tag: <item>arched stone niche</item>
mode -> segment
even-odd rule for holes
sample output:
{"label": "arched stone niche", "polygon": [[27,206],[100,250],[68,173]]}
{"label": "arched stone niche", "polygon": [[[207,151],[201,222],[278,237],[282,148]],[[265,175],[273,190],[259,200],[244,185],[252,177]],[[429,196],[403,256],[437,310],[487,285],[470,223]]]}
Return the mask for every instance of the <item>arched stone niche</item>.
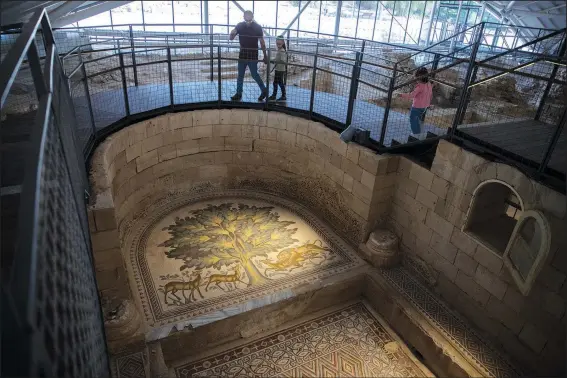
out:
{"label": "arched stone niche", "polygon": [[490,179],[479,184],[474,191],[470,206],[469,206],[463,230],[464,231],[486,247],[500,256],[502,256],[504,252],[519,218],[524,210],[523,200],[518,193],[513,187],[502,181],[494,179]]}
{"label": "arched stone niche", "polygon": [[[548,219],[543,212],[535,209],[527,209],[523,199],[515,188],[503,181],[495,179],[491,179],[480,183],[474,191],[463,228],[463,231],[502,259],[521,293],[528,295],[539,273],[547,260],[551,246],[551,227]],[[535,206],[532,202],[529,206]]]}
{"label": "arched stone niche", "polygon": [[237,189],[242,188],[276,193],[304,204],[319,214],[343,236],[356,245],[362,241],[382,215],[386,214],[394,188],[398,158],[381,155],[353,143],[347,144],[340,140],[338,134],[322,124],[280,113],[251,110],[204,110],[165,115],[129,126],[111,135],[96,150],[92,158],[91,180],[93,191],[92,209],[114,208],[117,227],[151,203],[168,195],[223,188]]}

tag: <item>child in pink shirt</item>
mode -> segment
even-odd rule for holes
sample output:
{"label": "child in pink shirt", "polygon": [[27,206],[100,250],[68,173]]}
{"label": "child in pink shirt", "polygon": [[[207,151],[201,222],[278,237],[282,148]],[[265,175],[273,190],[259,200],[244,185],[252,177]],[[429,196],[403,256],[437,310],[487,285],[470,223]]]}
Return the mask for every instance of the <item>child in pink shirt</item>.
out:
{"label": "child in pink shirt", "polygon": [[416,87],[411,93],[403,93],[398,95],[400,98],[413,99],[413,101],[410,113],[410,124],[412,133],[417,134],[421,133],[421,120],[427,109],[431,104],[432,94],[432,86],[429,82],[427,69],[423,67],[416,70],[415,76],[418,80]]}

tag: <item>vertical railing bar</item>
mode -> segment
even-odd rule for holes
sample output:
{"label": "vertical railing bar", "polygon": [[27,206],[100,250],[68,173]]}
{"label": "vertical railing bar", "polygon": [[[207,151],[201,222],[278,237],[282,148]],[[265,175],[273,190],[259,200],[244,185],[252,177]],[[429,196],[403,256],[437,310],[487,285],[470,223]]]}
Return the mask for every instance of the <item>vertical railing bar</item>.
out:
{"label": "vertical railing bar", "polygon": [[132,55],[133,72],[134,76],[134,82],[135,86],[138,86],[138,79],[136,63],[135,49],[132,25],[129,25],[130,45],[131,45]]}
{"label": "vertical railing bar", "polygon": [[221,67],[221,45],[217,46],[217,68],[218,88],[218,105],[220,109],[222,102],[222,89],[221,84],[222,86]]}
{"label": "vertical railing bar", "polygon": [[543,158],[538,169],[538,173],[540,174],[544,172],[549,162],[563,130],[565,125],[567,122],[567,107],[563,112],[562,116],[554,131],[547,149],[546,150]]}
{"label": "vertical railing bar", "polygon": [[[544,106],[545,106],[545,102],[551,89],[560,65],[554,64],[552,70],[551,74],[545,88],[537,110],[534,119],[539,120],[543,112]],[[567,48],[567,36],[565,36],[560,47],[558,56],[563,57]]]}
{"label": "vertical railing bar", "polygon": [[318,53],[319,43],[317,43],[316,46],[316,50],[314,58],[313,71],[312,76],[311,89],[310,100],[309,115],[309,119],[312,119],[313,115],[314,101],[315,93],[316,77],[317,65]]}
{"label": "vertical railing bar", "polygon": [[266,68],[266,93],[264,93],[266,97],[265,100],[264,109],[268,111],[269,103],[269,96],[270,89],[269,91],[270,81],[271,55],[271,51],[269,41],[268,43],[267,52],[268,54]]}
{"label": "vertical railing bar", "polygon": [[214,68],[213,55],[214,57],[213,48],[213,43],[214,43],[212,30],[212,26],[209,26],[210,40],[210,72],[211,70],[210,79],[211,83],[214,79]]}
{"label": "vertical railing bar", "polygon": [[130,114],[130,108],[128,96],[126,77],[124,65],[123,53],[121,51],[119,54],[120,69],[122,78],[123,93],[124,95],[125,107],[126,115],[129,116]]}
{"label": "vertical railing bar", "polygon": [[381,146],[384,146],[384,141],[386,133],[387,123],[392,100],[393,93],[395,85],[395,81],[397,73],[397,63],[395,63],[393,69],[389,87],[388,92],[387,100],[384,112],[384,116],[382,126],[380,138],[379,142]]}
{"label": "vertical railing bar", "polygon": [[91,119],[91,122],[93,130],[93,135],[96,140],[96,125],[91,100],[90,92],[88,84],[88,79],[86,71],[85,65],[86,64],[82,63],[82,70],[84,78],[84,84],[86,93],[87,103],[88,108]]}
{"label": "vertical railing bar", "polygon": [[171,49],[168,45],[167,49],[167,53],[168,73],[169,87],[170,101],[170,105],[173,109],[174,105],[174,92],[173,85],[172,68]]}
{"label": "vertical railing bar", "polygon": [[481,41],[481,37],[484,30],[484,23],[481,23],[473,46],[465,79],[461,93],[461,96],[458,107],[451,126],[448,131],[449,137],[451,140],[457,127],[464,117],[467,107],[467,101],[470,96],[469,92],[471,91],[470,85],[475,78],[478,67],[476,61],[476,57]]}

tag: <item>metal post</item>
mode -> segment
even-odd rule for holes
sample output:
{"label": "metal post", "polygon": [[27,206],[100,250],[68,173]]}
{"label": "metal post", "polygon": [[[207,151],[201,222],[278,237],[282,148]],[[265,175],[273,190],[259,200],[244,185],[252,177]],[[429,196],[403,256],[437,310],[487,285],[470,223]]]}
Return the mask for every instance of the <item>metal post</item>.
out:
{"label": "metal post", "polygon": [[174,105],[174,92],[173,87],[172,68],[171,53],[171,49],[168,45],[167,49],[167,53],[168,73],[169,84],[170,100],[170,104],[172,108]]}
{"label": "metal post", "polygon": [[[455,22],[455,29],[453,34],[457,34],[459,31],[460,26],[459,25],[459,20],[462,8],[462,1],[459,1],[459,5]],[[457,39],[456,35],[451,41],[449,52],[450,53],[452,53],[454,50],[456,42],[456,37]]]}
{"label": "metal post", "polygon": [[355,4],[358,4],[358,9],[356,22],[355,35],[355,39],[357,38],[358,28],[360,12],[360,0],[356,0]]}
{"label": "metal post", "polygon": [[175,32],[175,16],[174,5],[174,1],[171,1],[172,20],[173,28],[173,32]]}
{"label": "metal post", "polygon": [[563,113],[561,118],[553,134],[549,145],[545,153],[540,165],[538,169],[538,173],[543,173],[548,164],[550,160],[556,145],[557,145],[560,136],[567,120],[567,108]]}
{"label": "metal post", "polygon": [[209,25],[210,44],[210,69],[211,73],[210,77],[210,81],[213,81],[214,79],[214,67],[213,58],[214,60],[213,53],[213,43],[214,43],[213,39],[213,35],[211,31],[211,27]]}
{"label": "metal post", "polygon": [[123,91],[125,103],[126,116],[130,116],[130,109],[128,96],[127,87],[126,77],[125,72],[123,54],[122,52],[119,52],[119,59],[120,67],[122,82]]}
{"label": "metal post", "polygon": [[360,52],[356,52],[356,57],[352,72],[351,79],[351,83],[349,93],[347,111],[345,124],[347,128],[352,122],[352,117],[354,109],[355,99],[356,95],[357,81],[358,66],[360,58]]}
{"label": "metal post", "polygon": [[[541,99],[534,119],[539,120],[543,112],[545,104],[545,101],[551,89],[560,65],[554,64],[552,70],[552,71]],[[567,48],[567,37],[564,38],[559,51],[559,57],[563,57]]]}
{"label": "metal post", "polygon": [[[289,54],[286,54],[286,63],[285,70],[284,85],[287,85],[288,69],[289,58]],[[288,32],[287,36],[287,40],[286,43],[287,49],[290,49],[290,36]]]}
{"label": "metal post", "polygon": [[268,110],[269,99],[268,99],[270,80],[270,74],[271,52],[269,44],[267,50],[268,55],[266,71],[266,89],[267,93],[265,93],[266,95],[264,107],[265,110]]}
{"label": "metal post", "polygon": [[386,105],[384,111],[384,115],[379,143],[383,146],[386,132],[388,117],[391,105],[397,71],[397,63],[395,63],[393,69],[393,74],[389,85]]}
{"label": "metal post", "polygon": [[440,60],[440,55],[435,53],[434,58],[432,65],[432,68],[431,78],[434,78],[436,73],[434,72],[438,69],[438,65]]}
{"label": "metal post", "polygon": [[205,34],[209,23],[209,17],[208,4],[208,0],[203,0],[203,12],[202,10],[203,22],[202,33]]}
{"label": "metal post", "polygon": [[[412,6],[412,2],[410,1],[409,5],[408,12],[405,29],[404,30],[404,35],[403,44],[405,44],[406,38],[408,34],[409,34],[407,29],[408,29],[410,15]],[[419,41],[418,39],[418,43],[419,45]]]}
{"label": "metal post", "polygon": [[393,24],[395,11],[396,7],[396,2],[394,2],[393,7],[391,14],[391,19],[389,31],[388,38],[388,44],[390,41],[391,33]]}
{"label": "metal post", "polygon": [[340,29],[340,17],[341,15],[342,1],[340,0],[337,3],[337,8],[336,12],[335,25],[334,40],[335,48],[338,41],[338,37]]}
{"label": "metal post", "polygon": [[275,26],[276,30],[276,34],[278,34],[278,16],[279,4],[279,0],[276,0],[276,24]]}
{"label": "metal post", "polygon": [[436,23],[436,20],[434,21],[438,6],[438,1],[435,1],[434,4],[431,15],[429,28],[427,36],[426,45],[427,46],[429,46],[431,39],[431,33],[433,29],[434,31],[434,27]]}
{"label": "metal post", "polygon": [[452,139],[455,130],[464,117],[466,111],[467,105],[467,101],[470,95],[469,92],[471,90],[470,86],[473,80],[474,80],[473,76],[475,76],[478,68],[476,62],[476,55],[478,51],[479,47],[481,43],[483,32],[485,24],[481,22],[479,31],[476,36],[476,40],[473,46],[470,59],[469,60],[469,64],[465,78],[462,91],[461,92],[461,96],[457,110],[451,126],[448,131],[448,136]]}
{"label": "metal post", "polygon": [[136,60],[133,35],[133,30],[132,25],[129,25],[129,29],[130,41],[132,60],[133,66],[134,82],[135,86],[138,86],[138,77],[137,73]]}
{"label": "metal post", "polygon": [[222,101],[221,74],[221,46],[217,46],[217,67],[218,73],[217,71],[218,89],[218,102],[219,108],[220,108]]}
{"label": "metal post", "polygon": [[375,32],[376,23],[379,13],[379,11],[381,3],[380,1],[375,2],[377,3],[374,20],[372,35],[372,40],[374,40]]}
{"label": "metal post", "polygon": [[425,1],[424,6],[424,10],[423,10],[421,22],[418,36],[417,43],[419,46],[421,37],[422,32],[424,19],[425,15],[425,11],[427,7],[427,1]]}
{"label": "metal post", "polygon": [[91,121],[93,132],[93,137],[96,133],[96,127],[93,109],[92,108],[91,98],[89,89],[88,85],[88,81],[87,74],[84,63],[80,63],[82,64],[82,71],[85,89],[87,101],[87,104],[89,112],[91,119],[92,123]]}
{"label": "metal post", "polygon": [[[319,1],[320,5],[318,21],[317,38],[318,39],[319,39],[320,27],[321,19],[322,3],[324,1]],[[277,18],[277,15],[276,16]]]}
{"label": "metal post", "polygon": [[312,76],[311,91],[310,100],[309,115],[309,119],[312,119],[314,103],[315,89],[316,81],[316,77],[317,63],[318,53],[319,43],[317,42],[316,46],[316,50],[314,58],[313,71]]}

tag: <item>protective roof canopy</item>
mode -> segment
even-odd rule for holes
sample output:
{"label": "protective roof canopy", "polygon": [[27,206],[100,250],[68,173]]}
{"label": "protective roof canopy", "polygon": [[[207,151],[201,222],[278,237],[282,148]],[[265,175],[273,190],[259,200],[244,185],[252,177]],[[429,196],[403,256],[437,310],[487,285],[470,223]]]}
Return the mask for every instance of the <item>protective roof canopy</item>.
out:
{"label": "protective roof canopy", "polygon": [[[53,27],[65,26],[70,24],[123,5],[128,2],[120,1],[1,1],[0,6],[1,13],[0,21],[2,25],[7,25],[25,22],[38,7],[47,7]],[[526,26],[540,28],[557,29],[566,28],[566,0],[550,1],[535,0],[533,1],[481,1],[477,3],[485,3],[486,9],[504,23],[516,26]]]}

